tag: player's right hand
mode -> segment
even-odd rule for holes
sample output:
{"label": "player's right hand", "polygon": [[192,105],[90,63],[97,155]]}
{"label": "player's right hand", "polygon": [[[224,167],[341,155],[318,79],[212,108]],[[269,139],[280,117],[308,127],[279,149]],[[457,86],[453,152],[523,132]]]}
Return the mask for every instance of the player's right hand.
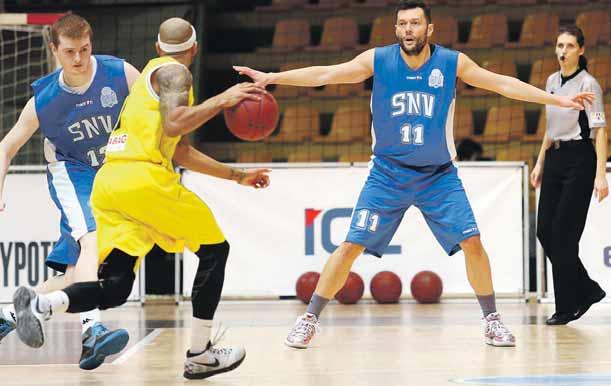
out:
{"label": "player's right hand", "polygon": [[270,83],[271,79],[270,74],[255,70],[248,67],[242,66],[233,66],[233,69],[241,75],[245,75],[251,78],[254,82],[256,84],[261,87],[266,87]]}
{"label": "player's right hand", "polygon": [[264,88],[253,83],[248,82],[244,82],[235,85],[224,91],[221,95],[221,105],[223,109],[228,108],[233,106],[245,99],[248,99],[257,101],[261,100],[261,94],[266,92]]}
{"label": "player's right hand", "polygon": [[542,178],[542,169],[540,165],[538,164],[537,163],[534,167],[530,177],[530,181],[532,185],[534,188],[538,188],[540,186]]}
{"label": "player's right hand", "polygon": [[0,199],[0,212],[3,212],[5,210],[6,206],[6,205],[4,201]]}

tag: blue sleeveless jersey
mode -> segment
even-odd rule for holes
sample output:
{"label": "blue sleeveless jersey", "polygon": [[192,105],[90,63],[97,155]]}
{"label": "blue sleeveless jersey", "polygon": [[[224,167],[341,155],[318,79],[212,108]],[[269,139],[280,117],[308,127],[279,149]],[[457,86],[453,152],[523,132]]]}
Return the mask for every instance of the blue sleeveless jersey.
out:
{"label": "blue sleeveless jersey", "polygon": [[122,105],[129,92],[122,59],[103,55],[96,55],[97,69],[90,87],[82,94],[70,93],[59,84],[60,69],[34,82],[32,86],[34,91],[36,112],[45,141],[45,156],[48,162],[64,161],[92,167],[96,169],[102,165],[104,158],[104,151],[110,134],[119,118]]}
{"label": "blue sleeveless jersey", "polygon": [[429,60],[417,70],[410,69],[400,55],[401,47],[397,44],[375,48],[374,61],[374,78],[371,102],[372,117],[373,155],[407,166],[442,165],[452,160],[456,155],[453,138],[453,123],[458,52],[436,45]]}

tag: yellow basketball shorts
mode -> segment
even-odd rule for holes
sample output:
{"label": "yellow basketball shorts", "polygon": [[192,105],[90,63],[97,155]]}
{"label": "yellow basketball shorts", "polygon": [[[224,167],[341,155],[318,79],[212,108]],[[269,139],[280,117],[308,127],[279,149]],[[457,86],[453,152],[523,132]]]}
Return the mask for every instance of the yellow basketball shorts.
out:
{"label": "yellow basketball shorts", "polygon": [[196,253],[201,245],[222,243],[225,238],[208,206],[195,194],[180,184],[180,176],[162,166],[147,162],[129,161],[115,161],[104,165],[98,172],[95,179],[91,199],[92,207],[97,226],[98,253],[101,264],[115,247],[130,255],[139,257],[136,270],[141,260],[152,248],[156,244],[166,251],[172,253],[182,252],[185,247]]}

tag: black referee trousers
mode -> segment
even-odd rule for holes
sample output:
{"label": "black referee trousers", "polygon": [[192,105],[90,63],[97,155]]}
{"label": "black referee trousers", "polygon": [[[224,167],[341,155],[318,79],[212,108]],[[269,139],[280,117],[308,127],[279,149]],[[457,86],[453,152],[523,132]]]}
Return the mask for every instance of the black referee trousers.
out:
{"label": "black referee trousers", "polygon": [[596,154],[591,140],[561,142],[557,149],[554,143],[546,152],[538,210],[537,236],[543,247],[545,253],[550,260],[553,274],[556,312],[574,313],[592,293],[600,289],[599,285],[590,278],[579,257],[579,243],[585,224],[588,210],[593,191],[596,168]]}

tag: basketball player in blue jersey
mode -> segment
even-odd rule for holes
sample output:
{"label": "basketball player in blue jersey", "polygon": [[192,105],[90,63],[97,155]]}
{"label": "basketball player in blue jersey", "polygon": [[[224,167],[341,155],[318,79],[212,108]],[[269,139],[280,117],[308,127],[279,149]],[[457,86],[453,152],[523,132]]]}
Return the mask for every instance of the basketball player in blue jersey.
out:
{"label": "basketball player in blue jersey", "polygon": [[[44,140],[44,152],[47,163],[48,186],[52,199],[61,213],[60,228],[61,236],[46,260],[46,265],[64,274],[50,278],[35,289],[39,293],[48,293],[65,287],[76,282],[97,280],[97,266],[96,227],[89,202],[94,178],[104,159],[104,150],[111,132],[118,120],[122,105],[139,73],[134,67],[121,59],[103,55],[92,55],[92,29],[86,20],[74,14],[69,14],[59,19],[52,27],[52,49],[62,68],[32,83],[34,95],[26,104],[17,122],[0,143],[0,215],[6,208],[2,193],[10,162],[17,152],[40,127]],[[126,330],[109,331],[100,321],[100,311],[96,310],[81,314],[83,334],[83,350],[79,365],[83,369],[94,369],[103,363],[105,356],[119,352],[126,345],[129,338]],[[15,329],[16,317],[13,305],[0,310],[0,340]]]}
{"label": "basketball player in blue jersey", "polygon": [[315,87],[328,84],[357,83],[374,76],[371,102],[373,147],[372,168],[356,204],[347,238],[328,259],[306,313],[298,318],[284,342],[291,347],[306,348],[318,329],[320,313],[329,300],[341,289],[356,258],[366,251],[379,257],[391,240],[406,210],[412,205],[419,208],[436,238],[449,256],[462,249],[465,255],[468,279],[482,308],[485,342],[494,346],[515,346],[515,338],[502,322],[496,308],[489,260],[480,240],[478,226],[454,164],[453,121],[457,77],[473,86],[493,91],[512,99],[579,109],[594,96],[590,93],[582,93],[572,97],[554,96],[514,78],[493,73],[482,68],[462,53],[429,43],[434,28],[429,7],[424,1],[404,0],[398,2],[396,26],[397,44],[370,49],[348,62],[336,65],[310,67],[277,73],[264,73],[245,67],[233,67],[240,73],[249,76],[259,85],[276,84]]}

